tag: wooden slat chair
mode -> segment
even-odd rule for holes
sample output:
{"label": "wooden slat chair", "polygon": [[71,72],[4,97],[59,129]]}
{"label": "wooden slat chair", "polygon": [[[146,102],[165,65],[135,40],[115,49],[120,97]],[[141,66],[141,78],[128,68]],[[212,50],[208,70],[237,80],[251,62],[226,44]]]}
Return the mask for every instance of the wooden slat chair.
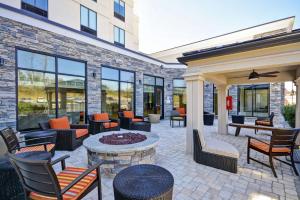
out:
{"label": "wooden slat chair", "polygon": [[[35,160],[36,161],[25,159],[19,158],[12,154],[8,155],[13,166],[16,170],[23,187],[26,194],[26,199],[39,200],[76,200],[81,199],[85,196],[95,188],[98,187],[98,199],[102,200],[101,186],[100,167],[101,163],[96,164],[88,169],[84,168],[66,167],[65,164],[65,159],[70,156],[65,156],[51,162],[47,161]],[[52,165],[61,162],[62,171],[55,175]]]}
{"label": "wooden slat chair", "polygon": [[[256,120],[255,121],[255,125],[258,126],[264,126],[273,127],[273,120],[275,115],[274,112],[272,112],[269,117],[265,118],[259,118]],[[255,129],[255,134],[257,133],[257,129]]]}
{"label": "wooden slat chair", "polygon": [[25,145],[27,141],[28,142],[34,142],[35,140],[37,141],[43,139],[48,139],[53,138],[53,136],[41,137],[34,139],[30,139],[19,142],[17,137],[13,129],[11,128],[6,128],[2,130],[1,129],[0,133],[6,146],[9,153],[16,153],[16,154],[25,152],[38,151],[46,151],[51,153],[52,155],[53,156],[55,152],[55,144],[50,142],[37,143],[28,145]]}
{"label": "wooden slat chair", "polygon": [[[299,175],[295,166],[294,157],[293,159],[294,152],[294,148],[296,139],[300,130],[300,129],[288,129],[286,130],[273,130],[270,142],[263,141],[253,137],[249,136],[248,137],[247,161],[248,165],[250,162],[250,160],[252,160],[259,163],[263,165],[271,168],[273,173],[276,178],[277,176],[273,162],[273,158],[290,166],[294,169],[295,173],[297,176]],[[257,151],[261,153],[269,156],[269,165],[251,157],[250,156],[250,149]],[[278,159],[277,157],[281,157],[282,156],[290,156],[291,159],[291,163]]]}

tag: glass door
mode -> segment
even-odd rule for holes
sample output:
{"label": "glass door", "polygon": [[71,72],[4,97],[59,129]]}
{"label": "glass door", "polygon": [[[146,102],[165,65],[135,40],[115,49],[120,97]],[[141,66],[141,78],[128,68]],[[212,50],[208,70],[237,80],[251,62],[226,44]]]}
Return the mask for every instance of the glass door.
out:
{"label": "glass door", "polygon": [[163,87],[159,86],[156,86],[155,92],[156,96],[155,103],[156,107],[155,105],[155,112],[156,114],[160,114],[162,119],[163,117]]}

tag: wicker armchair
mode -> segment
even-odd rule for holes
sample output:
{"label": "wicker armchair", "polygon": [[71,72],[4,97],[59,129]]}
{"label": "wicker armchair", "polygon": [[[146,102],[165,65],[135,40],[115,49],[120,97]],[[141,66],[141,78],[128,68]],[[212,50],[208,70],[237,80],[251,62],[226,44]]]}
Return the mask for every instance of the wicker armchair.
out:
{"label": "wicker armchair", "polygon": [[215,115],[207,112],[204,112],[203,119],[204,125],[213,126],[214,122]]}
{"label": "wicker armchair", "polygon": [[141,116],[139,116],[133,115],[135,114],[131,111],[124,111],[122,112],[118,112],[118,115],[120,120],[120,124],[121,128],[130,130],[134,129],[132,127],[133,123],[138,122],[143,122],[144,120],[145,119]]}
{"label": "wicker armchair", "polygon": [[[272,134],[271,139],[270,141],[263,141],[259,139],[249,136],[248,137],[247,163],[249,164],[251,159],[252,160],[270,168],[271,168],[273,173],[276,178],[277,176],[273,163],[273,159],[277,160],[290,166],[294,169],[295,174],[298,176],[299,174],[295,166],[294,157],[294,150],[295,142],[300,131],[300,129],[294,129],[290,130],[289,129],[285,130],[273,130]],[[250,156],[250,151],[251,149],[259,152],[268,156],[269,156],[269,165],[266,164]],[[278,159],[277,157],[282,157],[285,156],[289,156],[291,161],[291,163],[289,163],[283,160]]]}
{"label": "wicker armchair", "polygon": [[[16,154],[25,152],[40,151],[45,151],[49,152],[53,156],[55,152],[56,147],[54,143],[50,142],[40,142],[42,138],[43,139],[51,139],[55,140],[55,138],[53,137],[42,137],[34,139],[22,140],[24,141],[19,142],[17,137],[15,134],[14,130],[11,128],[6,128],[2,130],[1,129],[0,133],[6,146],[9,153],[16,153]],[[26,145],[20,145],[22,144],[26,144]],[[29,142],[30,144],[27,145]]]}
{"label": "wicker armchair", "polygon": [[[94,135],[95,134],[103,132],[112,131],[119,131],[120,129],[120,120],[118,119],[109,118],[108,114],[106,113],[102,113],[100,114],[96,114],[90,115],[88,116],[89,122],[89,133]],[[94,118],[99,116],[102,116],[102,118],[100,117],[99,120]]]}
{"label": "wicker armchair", "polygon": [[88,129],[88,125],[73,124],[69,124],[69,128],[51,128],[49,122],[42,122],[44,123],[39,123],[40,128],[43,130],[53,130],[57,132],[56,149],[59,150],[67,150],[72,151],[81,146],[84,139],[88,137],[89,137]]}
{"label": "wicker armchair", "polygon": [[[269,117],[265,118],[259,118],[255,121],[255,125],[264,126],[274,127],[273,126],[273,121],[275,114],[272,112]],[[257,133],[257,129],[255,129],[255,134]]]}
{"label": "wicker armchair", "polygon": [[[97,187],[98,195],[98,199],[101,200],[102,196],[101,186],[100,167],[101,163],[98,163],[87,169],[86,168],[66,167],[65,160],[70,156],[65,156],[51,162],[47,161],[34,161],[26,159],[19,158],[9,153],[10,160],[18,175],[21,182],[26,195],[26,199],[31,199],[35,200],[42,199],[56,199],[60,200],[67,199],[78,200],[83,198],[90,192]],[[61,162],[62,171],[56,174],[53,168],[53,165],[58,163]]]}

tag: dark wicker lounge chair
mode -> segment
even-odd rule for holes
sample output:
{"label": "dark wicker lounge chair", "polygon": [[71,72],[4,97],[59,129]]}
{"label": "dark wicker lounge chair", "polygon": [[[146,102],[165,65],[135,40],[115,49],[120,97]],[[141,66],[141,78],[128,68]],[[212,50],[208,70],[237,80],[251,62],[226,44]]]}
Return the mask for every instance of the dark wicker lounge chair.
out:
{"label": "dark wicker lounge chair", "polygon": [[[109,115],[106,113],[100,113],[102,114],[97,114],[89,115],[89,133],[94,135],[95,134],[108,131],[119,131],[120,129],[120,120],[118,119],[109,118]],[[96,116],[97,120],[95,120],[95,118]],[[99,119],[97,118],[98,116],[99,118]]]}
{"label": "dark wicker lounge chair", "polygon": [[203,117],[204,121],[204,125],[213,126],[214,122],[215,115],[211,113],[205,112],[204,111],[204,116]]}
{"label": "dark wicker lounge chair", "polygon": [[72,151],[81,146],[83,141],[85,138],[89,137],[88,129],[88,125],[70,124],[69,123],[69,128],[51,128],[49,122],[45,122],[43,123],[39,123],[41,129],[44,130],[53,130],[57,132],[56,149],[59,150],[67,150]]}
{"label": "dark wicker lounge chair", "polygon": [[205,140],[203,134],[199,133],[198,134],[198,130],[193,130],[194,150],[194,161],[198,163],[219,169],[234,173],[237,173],[237,161],[239,157],[239,153],[237,149],[230,144],[222,141],[213,139],[207,140]]}
{"label": "dark wicker lounge chair", "polygon": [[[277,176],[273,162],[273,158],[290,166],[294,169],[295,174],[298,176],[299,174],[295,166],[294,157],[294,148],[296,139],[300,131],[300,129],[296,129],[292,130],[286,129],[288,130],[276,130],[272,131],[272,133],[271,140],[267,142],[268,141],[263,141],[253,137],[249,136],[248,137],[247,163],[249,164],[251,159],[252,160],[259,163],[263,165],[271,168],[273,173],[276,178]],[[251,157],[250,156],[250,151],[251,149],[259,152],[268,156],[269,156],[269,162],[270,164],[268,165],[258,160]],[[277,157],[281,157],[284,156],[289,156],[291,161],[291,163],[289,163],[283,160],[278,159]]]}
{"label": "dark wicker lounge chair", "polygon": [[[42,199],[54,199],[54,198],[59,200],[68,199],[76,200],[81,199],[84,197],[95,188],[98,187],[98,199],[102,200],[101,186],[100,167],[100,163],[96,164],[91,167],[87,169],[83,168],[67,167],[65,165],[65,159],[70,156],[65,156],[51,162],[47,161],[34,161],[26,159],[19,158],[9,153],[10,160],[18,174],[20,180],[22,184],[24,190],[27,195],[27,199],[31,199],[35,200]],[[61,162],[62,171],[56,175],[52,165],[59,163]]]}
{"label": "dark wicker lounge chair", "polygon": [[[275,114],[272,112],[269,117],[265,118],[259,118],[255,121],[255,125],[264,126],[274,127],[273,126],[273,121]],[[255,133],[256,135],[257,131],[255,128]]]}
{"label": "dark wicker lounge chair", "polygon": [[245,120],[245,116],[241,115],[232,115],[232,123],[243,124],[244,124]]}
{"label": "dark wicker lounge chair", "polygon": [[[11,128],[6,128],[2,130],[1,129],[0,134],[3,139],[9,153],[16,153],[16,154],[25,152],[40,151],[45,151],[50,152],[52,156],[54,155],[56,146],[55,147],[55,143],[47,142],[40,142],[41,139],[53,139],[53,137],[41,137],[39,138],[26,140],[19,142],[16,135],[15,134],[14,130]],[[27,146],[26,143],[31,143]],[[37,141],[37,143],[33,142]],[[22,144],[24,145],[19,145]]]}
{"label": "dark wicker lounge chair", "polygon": [[139,116],[133,115],[135,114],[131,111],[125,111],[121,112],[118,112],[118,115],[120,120],[120,124],[121,128],[131,130],[133,129],[132,125],[134,124],[132,123],[139,122],[143,122],[144,120],[145,119],[141,116]]}

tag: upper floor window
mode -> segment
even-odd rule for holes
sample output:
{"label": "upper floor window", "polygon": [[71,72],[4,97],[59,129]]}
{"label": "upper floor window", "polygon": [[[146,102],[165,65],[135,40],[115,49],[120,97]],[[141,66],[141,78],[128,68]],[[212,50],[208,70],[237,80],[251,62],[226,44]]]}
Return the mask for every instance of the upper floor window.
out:
{"label": "upper floor window", "polygon": [[115,26],[114,29],[114,43],[120,46],[126,47],[125,46],[125,32],[124,30],[120,28]]}
{"label": "upper floor window", "polygon": [[48,17],[48,0],[22,0],[21,7],[22,9],[27,10],[36,14],[46,17]]}
{"label": "upper floor window", "polygon": [[82,31],[95,35],[97,35],[97,16],[96,12],[93,11],[83,6],[81,6],[81,31]]}
{"label": "upper floor window", "polygon": [[120,0],[114,0],[114,16],[122,20],[123,21],[125,21],[125,2]]}

